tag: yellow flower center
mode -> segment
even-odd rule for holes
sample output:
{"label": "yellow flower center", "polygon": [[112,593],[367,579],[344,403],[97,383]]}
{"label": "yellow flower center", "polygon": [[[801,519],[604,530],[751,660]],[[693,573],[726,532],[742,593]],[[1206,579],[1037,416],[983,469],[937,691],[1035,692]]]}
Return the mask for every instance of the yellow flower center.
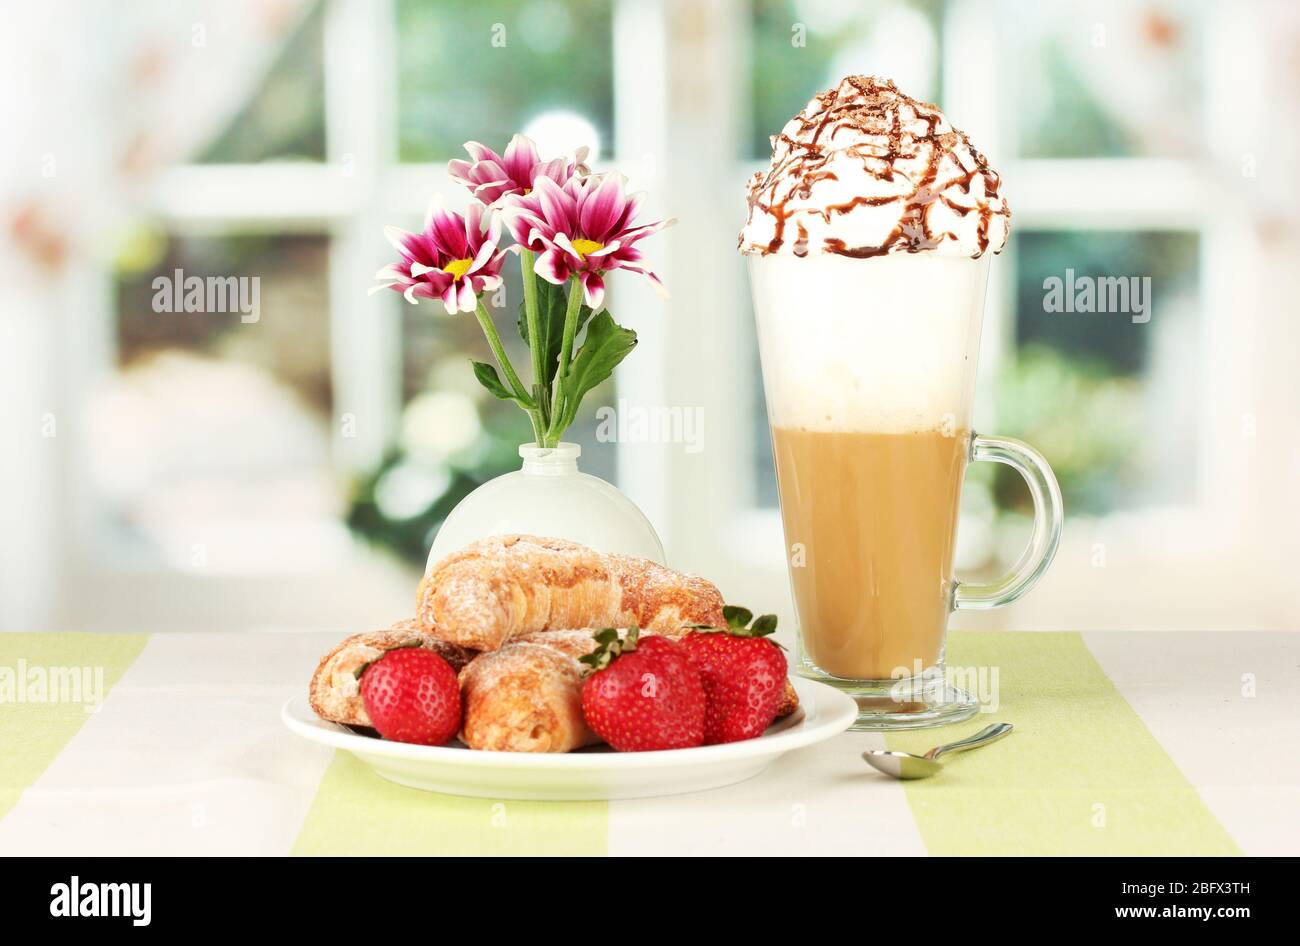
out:
{"label": "yellow flower center", "polygon": [[450,261],[443,269],[444,272],[452,275],[454,279],[459,279],[463,277],[469,269],[473,261],[469,257]]}
{"label": "yellow flower center", "polygon": [[603,244],[585,238],[573,239],[572,244],[580,258],[585,258],[587,254],[597,251],[603,248]]}

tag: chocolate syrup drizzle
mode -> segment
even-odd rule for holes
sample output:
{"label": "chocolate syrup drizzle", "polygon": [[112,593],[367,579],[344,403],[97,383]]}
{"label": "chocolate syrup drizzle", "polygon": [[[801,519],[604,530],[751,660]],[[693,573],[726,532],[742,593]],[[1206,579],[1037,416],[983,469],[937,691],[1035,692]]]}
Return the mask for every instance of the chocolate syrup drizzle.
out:
{"label": "chocolate syrup drizzle", "polygon": [[[957,234],[931,232],[927,210],[937,201],[962,217],[978,212],[976,258],[989,249],[989,225],[994,216],[1010,217],[1010,209],[999,199],[1000,177],[960,130],[936,131],[943,116],[938,107],[906,97],[890,80],[859,76],[846,78],[837,88],[818,93],[808,107],[792,120],[799,124],[794,138],[784,131],[773,138],[774,162],[768,172],[755,174],[750,183],[748,197],[750,220],[756,209],[774,218],[774,234],[765,247],[749,247],[765,254],[777,252],[786,242],[787,223],[798,214],[818,215],[828,225],[836,215],[848,214],[857,207],[903,203],[898,223],[880,245],[848,246],[840,237],[824,237],[823,251],[855,258],[870,258],[897,251],[913,253],[936,249],[947,239],[958,240]],[[809,201],[815,182],[838,179],[826,166],[833,156],[846,154],[859,159],[867,173],[878,180],[893,183],[896,172],[912,185],[909,192],[891,196],[856,196],[845,202],[824,207],[788,207],[792,198]],[[939,183],[938,176],[944,157],[963,149],[973,156],[975,167],[957,178]],[[858,130],[864,140],[844,148],[820,143],[828,129],[841,125]],[[970,196],[972,181],[981,178],[985,197],[975,199],[975,206],[961,205],[944,193],[953,187]],[[896,164],[905,160],[917,160],[928,147],[925,170],[914,181]],[[803,223],[795,219],[797,237],[791,250],[801,258],[809,253],[809,235]],[[904,129],[902,113],[904,106],[927,127],[923,133]],[[783,197],[777,196],[783,181],[796,180]],[[779,144],[787,146],[784,158],[775,159]]]}

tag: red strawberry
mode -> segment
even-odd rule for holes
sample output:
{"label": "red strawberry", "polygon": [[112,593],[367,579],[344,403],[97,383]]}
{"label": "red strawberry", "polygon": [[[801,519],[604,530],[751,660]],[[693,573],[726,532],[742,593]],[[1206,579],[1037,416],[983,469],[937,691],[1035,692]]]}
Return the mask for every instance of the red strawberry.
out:
{"label": "red strawberry", "polygon": [[461,725],[461,700],[457,674],[446,660],[437,654],[419,647],[404,647],[389,651],[364,669],[361,676],[361,696],[373,726],[387,740],[425,745],[443,745],[458,733]]}
{"label": "red strawberry", "polygon": [[582,660],[593,668],[582,685],[582,707],[588,726],[609,745],[620,751],[646,751],[701,746],[704,737],[705,697],[700,675],[678,643],[662,637],[639,638],[639,629],[632,627],[621,644],[616,629],[604,629],[595,635],[600,647]]}
{"label": "red strawberry", "polygon": [[681,644],[702,675],[707,701],[704,743],[708,745],[746,740],[760,736],[773,721],[782,701],[787,673],[787,661],[779,645],[764,638],[777,628],[775,615],[765,615],[754,621],[752,627],[746,627],[753,614],[744,608],[730,607],[724,609],[729,626],[724,629],[701,628],[682,639]]}

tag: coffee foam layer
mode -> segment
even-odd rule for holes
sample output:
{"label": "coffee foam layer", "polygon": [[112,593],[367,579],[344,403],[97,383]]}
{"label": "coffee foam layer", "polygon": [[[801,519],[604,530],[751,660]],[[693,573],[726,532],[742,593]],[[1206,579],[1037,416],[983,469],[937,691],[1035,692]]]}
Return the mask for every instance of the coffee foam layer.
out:
{"label": "coffee foam layer", "polygon": [[831,432],[899,433],[968,430],[989,257],[973,260],[918,253],[863,261],[831,256],[800,258],[777,255],[748,258],[769,415],[772,426]]}

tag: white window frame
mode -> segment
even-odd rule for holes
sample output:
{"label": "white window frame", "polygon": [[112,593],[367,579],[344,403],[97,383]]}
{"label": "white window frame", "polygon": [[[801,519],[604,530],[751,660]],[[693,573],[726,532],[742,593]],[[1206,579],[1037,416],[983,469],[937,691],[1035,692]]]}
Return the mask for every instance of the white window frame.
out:
{"label": "white window frame", "polygon": [[[660,529],[674,564],[716,576],[729,597],[789,613],[779,516],[754,507],[749,360],[753,330],[741,316],[747,289],[733,249],[750,163],[732,160],[748,137],[749,0],[614,0],[615,139],[608,163],[652,191],[651,212],[678,213],[680,223],[657,238],[653,258],[676,297],[665,306],[641,286],[618,287],[618,316],[639,330],[642,345],[618,371],[618,394],[633,404],[704,405],[706,450],[693,456],[680,447],[619,443],[619,483]],[[431,191],[450,186],[443,165],[398,163],[396,41],[393,0],[325,0],[326,160],[319,164],[218,166],[188,165],[166,171],[152,195],[149,209],[173,232],[305,232],[329,234],[331,370],[336,413],[357,416],[356,437],[335,436],[335,459],[348,471],[373,467],[394,435],[401,409],[399,317],[370,318],[364,293],[369,275],[387,261],[387,248],[376,236],[385,224],[421,213]],[[1224,323],[1248,301],[1255,241],[1246,210],[1210,161],[1137,160],[1004,161],[1004,177],[1014,189],[1017,228],[1184,228],[1200,233],[1202,257],[1217,262],[1201,269],[1203,431],[1220,430],[1234,423],[1232,392],[1249,364],[1248,340]],[[964,36],[963,47],[944,49],[944,103],[992,157],[1005,153],[998,78],[987,57],[964,55],[962,50],[998,48],[984,4],[960,0],[946,10],[946,34]],[[1227,525],[1249,498],[1229,486],[1242,476],[1240,454],[1218,449],[1207,432],[1201,437],[1197,497],[1191,507],[1161,512],[1161,527],[1198,535],[1201,546],[1226,552]],[[67,338],[80,373],[72,385],[73,403],[113,365],[110,273],[105,269],[84,282],[102,291],[83,304],[97,330]],[[102,517],[83,475],[70,471],[65,479],[74,514],[68,548],[84,551],[76,571],[115,582],[114,565],[98,553]],[[980,372],[989,379],[1007,347],[1011,253],[994,265]],[[1255,55],[1253,12],[1243,10],[1237,27],[1209,37],[1207,77]],[[1226,108],[1227,84],[1209,80],[1206,115]],[[980,402],[976,414],[981,428],[997,429],[988,404]],[[1031,612],[991,619],[1005,626],[1039,618]],[[1078,627],[1094,612],[1075,600]],[[1124,526],[1140,531],[1151,520],[1140,517]]]}

